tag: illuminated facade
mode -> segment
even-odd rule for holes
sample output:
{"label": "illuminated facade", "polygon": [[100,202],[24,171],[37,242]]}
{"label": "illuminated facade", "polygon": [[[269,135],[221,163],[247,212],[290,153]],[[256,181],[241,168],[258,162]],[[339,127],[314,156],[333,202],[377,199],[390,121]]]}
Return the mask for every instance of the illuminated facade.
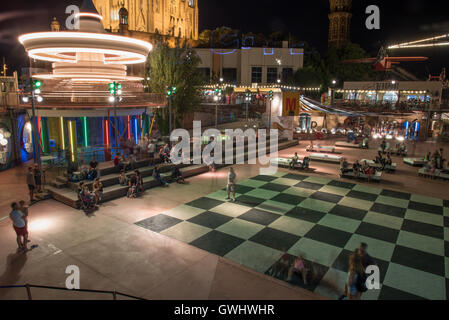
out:
{"label": "illuminated facade", "polygon": [[215,81],[222,79],[224,83],[230,83],[239,86],[268,85],[274,84],[279,85],[283,83],[295,74],[297,70],[303,68],[304,49],[298,48],[288,48],[288,42],[285,41],[282,48],[268,48],[246,47],[239,49],[196,49],[197,54],[201,57],[201,63],[198,70],[208,79]]}
{"label": "illuminated facade", "polygon": [[351,19],[352,17],[351,11],[352,5],[352,0],[330,0],[329,29],[329,35],[328,42],[329,46],[334,46],[338,48],[344,46],[350,42]]}
{"label": "illuminated facade", "polygon": [[127,29],[131,32],[135,31],[139,33],[156,34],[175,37],[180,37],[184,39],[198,40],[198,0],[92,0],[98,11],[103,17],[103,26],[113,32],[120,32],[120,11],[124,8],[128,12]]}

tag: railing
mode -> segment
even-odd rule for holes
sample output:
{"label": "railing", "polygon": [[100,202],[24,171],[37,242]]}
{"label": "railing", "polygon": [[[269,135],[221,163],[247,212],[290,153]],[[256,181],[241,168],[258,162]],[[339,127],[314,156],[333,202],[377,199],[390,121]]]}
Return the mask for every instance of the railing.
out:
{"label": "railing", "polygon": [[112,300],[117,300],[118,296],[129,298],[137,300],[146,300],[146,299],[130,295],[115,291],[94,290],[88,289],[69,289],[61,287],[47,286],[28,284],[23,285],[16,285],[4,286],[0,286],[0,289],[13,289],[24,288],[27,294],[28,300],[33,300],[31,288],[35,288],[53,290],[63,291],[78,292],[96,293],[103,294],[108,294],[112,295]]}

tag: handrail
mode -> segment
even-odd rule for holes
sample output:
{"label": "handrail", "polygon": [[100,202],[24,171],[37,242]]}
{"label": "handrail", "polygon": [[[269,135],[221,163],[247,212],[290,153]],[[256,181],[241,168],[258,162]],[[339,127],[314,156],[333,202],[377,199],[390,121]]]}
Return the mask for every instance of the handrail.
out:
{"label": "handrail", "polygon": [[90,289],[71,289],[60,287],[50,286],[36,285],[30,284],[27,284],[23,285],[10,285],[0,286],[0,289],[6,289],[25,288],[27,291],[28,299],[32,301],[31,288],[36,288],[54,290],[66,291],[81,292],[99,293],[104,294],[110,294],[113,296],[113,300],[117,300],[117,295],[133,299],[140,300],[148,300],[143,298],[130,295],[115,291],[110,291]]}

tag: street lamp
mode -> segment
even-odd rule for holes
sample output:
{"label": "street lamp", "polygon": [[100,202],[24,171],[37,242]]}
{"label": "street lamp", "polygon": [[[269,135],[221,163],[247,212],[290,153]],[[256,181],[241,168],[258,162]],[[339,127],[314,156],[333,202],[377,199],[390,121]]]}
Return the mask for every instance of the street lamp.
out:
{"label": "street lamp", "polygon": [[251,92],[250,90],[246,90],[246,96],[245,100],[246,104],[246,121],[248,124],[248,118],[249,104],[251,100]]}
{"label": "street lamp", "polygon": [[[172,87],[167,86],[167,94],[169,109],[169,137],[171,136],[172,128],[172,101],[177,92],[177,88],[176,86]],[[170,147],[171,145],[171,139],[169,139],[170,141]]]}
{"label": "street lamp", "polygon": [[35,113],[35,101],[39,103],[43,102],[44,99],[40,96],[41,92],[42,81],[38,80],[34,80],[30,76],[30,94],[22,97],[22,100],[25,104],[31,101],[32,111],[32,120],[31,122],[32,130],[33,148],[34,162],[39,164],[41,164],[40,153],[40,145],[39,140],[37,136],[37,122],[36,124],[37,119]]}
{"label": "street lamp", "polygon": [[335,88],[335,87],[337,83],[338,82],[334,79],[333,81],[332,79],[331,94],[331,106],[335,105],[334,104]]}
{"label": "street lamp", "polygon": [[118,142],[119,136],[118,128],[117,113],[117,104],[118,98],[122,93],[122,86],[121,84],[116,82],[111,82],[113,83],[109,83],[109,89],[111,96],[109,97],[109,101],[114,104],[114,114],[115,136],[115,143],[117,149],[119,146]]}
{"label": "street lamp", "polygon": [[269,116],[269,130],[271,130],[271,125],[272,109],[273,93],[272,89],[271,91],[270,89],[269,94],[270,107]]}
{"label": "street lamp", "polygon": [[215,102],[215,128],[218,128],[218,103],[222,95],[222,89],[216,89],[215,92],[214,100]]}

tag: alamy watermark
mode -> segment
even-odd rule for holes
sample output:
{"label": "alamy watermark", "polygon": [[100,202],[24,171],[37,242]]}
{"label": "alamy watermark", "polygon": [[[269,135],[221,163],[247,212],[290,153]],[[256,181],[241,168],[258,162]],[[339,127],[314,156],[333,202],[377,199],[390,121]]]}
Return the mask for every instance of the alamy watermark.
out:
{"label": "alamy watermark", "polygon": [[69,15],[66,20],[65,26],[66,25],[66,30],[79,30],[80,28],[80,20],[79,16],[80,12],[80,8],[78,6],[74,5],[70,5],[66,7],[66,9],[65,13]]}
{"label": "alamy watermark", "polygon": [[365,13],[369,15],[366,20],[365,24],[367,29],[370,30],[379,30],[380,28],[380,10],[378,6],[374,5],[369,5],[366,9]]}
{"label": "alamy watermark", "polygon": [[[193,121],[193,152],[191,152],[191,137],[189,131],[182,129],[177,129],[172,132],[170,140],[176,143],[172,149],[170,155],[170,159],[173,164],[205,164],[209,165],[214,164],[219,165],[224,164],[228,165],[241,164],[245,164],[245,154],[249,165],[258,163],[263,166],[268,166],[259,168],[261,175],[272,175],[276,173],[278,168],[277,161],[271,161],[272,158],[277,158],[278,154],[278,144],[279,134],[277,129],[271,129],[268,138],[266,129],[261,129],[257,130],[251,128],[244,131],[241,129],[226,129],[224,137],[218,129],[211,129],[205,130],[201,135],[201,121]],[[201,143],[204,137],[209,139],[209,143],[202,149]],[[223,157],[223,136],[225,140],[224,145],[224,160]],[[268,156],[268,151],[267,140],[269,140],[269,153],[271,157]],[[245,152],[245,139],[247,142],[247,152]]]}

